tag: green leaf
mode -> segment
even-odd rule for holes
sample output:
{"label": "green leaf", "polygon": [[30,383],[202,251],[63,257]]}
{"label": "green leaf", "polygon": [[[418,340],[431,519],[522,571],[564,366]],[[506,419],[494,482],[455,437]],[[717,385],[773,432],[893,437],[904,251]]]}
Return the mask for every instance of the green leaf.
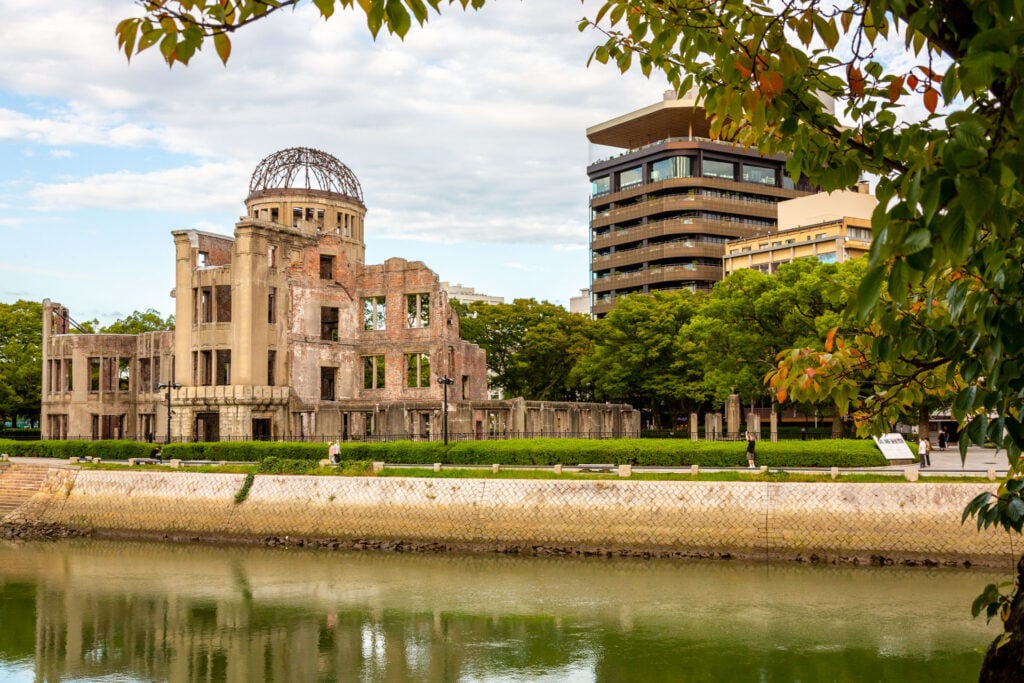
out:
{"label": "green leaf", "polygon": [[389,30],[401,38],[405,36],[411,27],[411,18],[409,13],[406,9],[401,0],[387,0],[386,7],[386,13]]}
{"label": "green leaf", "polygon": [[857,310],[859,315],[863,317],[876,305],[882,290],[886,273],[884,266],[880,266],[871,267],[865,275],[858,289],[857,300]]}
{"label": "green leaf", "polygon": [[223,64],[226,64],[230,56],[231,50],[231,43],[229,37],[224,33],[217,33],[213,37],[215,48]]}

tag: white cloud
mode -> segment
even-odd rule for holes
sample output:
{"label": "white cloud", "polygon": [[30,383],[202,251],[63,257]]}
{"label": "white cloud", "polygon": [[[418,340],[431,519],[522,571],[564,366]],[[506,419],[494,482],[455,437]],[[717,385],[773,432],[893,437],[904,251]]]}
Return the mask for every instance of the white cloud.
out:
{"label": "white cloud", "polygon": [[206,164],[145,173],[116,172],[89,176],[81,180],[42,185],[36,187],[29,193],[39,209],[67,211],[89,208],[125,210],[133,209],[160,212],[200,211],[227,211],[241,206],[241,200],[217,189],[247,185],[247,172],[238,165],[218,164]]}

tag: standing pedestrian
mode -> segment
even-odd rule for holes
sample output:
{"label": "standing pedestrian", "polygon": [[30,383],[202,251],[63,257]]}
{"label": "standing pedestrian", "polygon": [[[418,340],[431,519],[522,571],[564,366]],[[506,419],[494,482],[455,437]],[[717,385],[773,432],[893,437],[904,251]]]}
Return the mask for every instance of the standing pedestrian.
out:
{"label": "standing pedestrian", "polygon": [[754,434],[748,431],[747,436],[747,443],[746,452],[748,463],[748,467],[751,469],[755,469],[755,451],[756,443]]}
{"label": "standing pedestrian", "polygon": [[940,429],[937,439],[938,439],[938,447],[940,451],[945,451],[947,444],[947,436],[944,427]]}
{"label": "standing pedestrian", "polygon": [[338,464],[340,456],[340,443],[336,441],[332,442],[329,448],[329,460],[332,465]]}
{"label": "standing pedestrian", "polygon": [[918,451],[920,463],[920,467],[930,467],[930,449],[931,451],[930,441],[926,438],[921,438],[919,441]]}

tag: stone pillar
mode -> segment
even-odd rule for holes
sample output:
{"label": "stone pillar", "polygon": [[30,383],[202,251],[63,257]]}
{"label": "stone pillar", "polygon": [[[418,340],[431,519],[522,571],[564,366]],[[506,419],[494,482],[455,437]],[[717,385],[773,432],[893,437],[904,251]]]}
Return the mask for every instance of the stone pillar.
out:
{"label": "stone pillar", "polygon": [[771,442],[778,442],[778,415],[776,411],[772,409],[770,416],[770,438]]}
{"label": "stone pillar", "polygon": [[691,440],[698,440],[698,414],[694,412],[695,413],[690,413],[689,428],[690,426],[690,436]]}
{"label": "stone pillar", "polygon": [[726,406],[726,426],[729,438],[735,439],[739,437],[739,432],[741,423],[740,414],[740,402],[738,394],[731,394],[727,397]]}
{"label": "stone pillar", "polygon": [[761,430],[760,423],[760,416],[751,410],[747,416],[747,420],[746,431],[755,435],[756,439],[760,439]]}

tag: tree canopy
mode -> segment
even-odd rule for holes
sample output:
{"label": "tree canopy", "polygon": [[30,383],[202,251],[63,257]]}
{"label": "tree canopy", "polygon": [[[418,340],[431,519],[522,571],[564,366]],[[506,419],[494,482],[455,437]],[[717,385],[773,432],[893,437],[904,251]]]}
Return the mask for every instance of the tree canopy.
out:
{"label": "tree canopy", "polygon": [[12,304],[0,303],[0,427],[6,419],[26,418],[38,422],[41,410],[42,358],[42,305],[38,302],[19,300]]}

